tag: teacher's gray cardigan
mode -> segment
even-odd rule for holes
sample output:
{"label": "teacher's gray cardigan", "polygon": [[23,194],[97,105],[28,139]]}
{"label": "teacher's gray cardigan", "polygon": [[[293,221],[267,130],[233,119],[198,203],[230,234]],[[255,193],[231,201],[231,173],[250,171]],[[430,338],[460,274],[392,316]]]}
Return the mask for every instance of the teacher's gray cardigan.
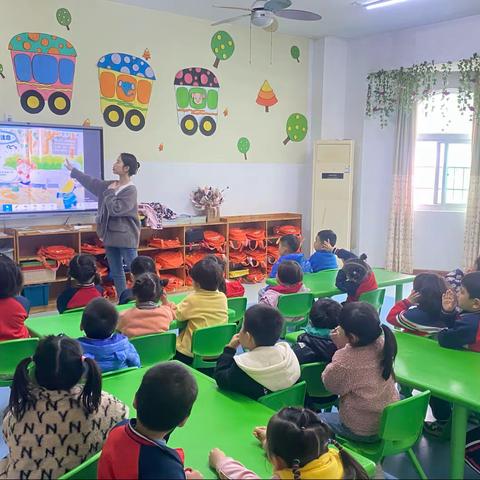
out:
{"label": "teacher's gray cardigan", "polygon": [[140,222],[138,216],[137,191],[135,185],[129,185],[121,190],[117,195],[113,189],[107,189],[112,182],[94,178],[74,168],[71,172],[71,177],[75,179],[98,198],[98,210],[96,218],[97,230],[97,234],[106,247],[137,248],[139,244],[140,230]]}

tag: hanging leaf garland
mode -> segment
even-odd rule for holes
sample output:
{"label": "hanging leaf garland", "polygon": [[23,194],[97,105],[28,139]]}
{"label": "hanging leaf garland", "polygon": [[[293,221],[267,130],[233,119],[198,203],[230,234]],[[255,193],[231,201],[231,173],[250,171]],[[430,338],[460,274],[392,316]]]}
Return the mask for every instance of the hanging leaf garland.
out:
{"label": "hanging leaf garland", "polygon": [[[433,110],[436,104],[440,105],[441,113],[446,112],[447,99],[450,93],[449,88],[449,79],[452,72],[458,72],[459,76],[458,99],[458,107],[460,111],[480,120],[480,58],[476,52],[471,58],[458,61],[455,70],[452,62],[437,64],[433,61],[394,70],[382,70],[369,74],[367,78],[368,83],[366,113],[367,117],[378,117],[382,128],[388,125],[391,117],[395,115],[400,107],[408,111],[414,108],[419,101],[425,103],[425,112]],[[433,96],[440,94],[440,102],[432,102]],[[477,89],[479,94],[473,95]]]}

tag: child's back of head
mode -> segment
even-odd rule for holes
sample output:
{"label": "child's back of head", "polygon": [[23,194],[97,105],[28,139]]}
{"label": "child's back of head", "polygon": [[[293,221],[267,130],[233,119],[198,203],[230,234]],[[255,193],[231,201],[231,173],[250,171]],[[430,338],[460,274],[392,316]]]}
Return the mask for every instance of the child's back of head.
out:
{"label": "child's back of head", "polygon": [[5,255],[0,254],[0,299],[13,297],[19,294],[23,285],[23,276],[20,267],[11,259]]}
{"label": "child's back of head", "polygon": [[178,426],[183,424],[190,414],[198,393],[198,387],[195,379],[187,368],[176,362],[165,362],[154,366],[147,371],[136,394],[135,399],[138,420],[148,429],[155,432],[168,432]]}
{"label": "child's back of head", "polygon": [[314,246],[315,250],[322,250],[323,248],[324,243],[329,243],[333,248],[336,244],[337,240],[337,236],[333,230],[322,230],[318,232]]}
{"label": "child's back of head", "polygon": [[204,258],[196,263],[191,270],[190,273],[191,278],[200,289],[208,291],[217,291],[224,281],[223,267],[216,261],[214,261],[210,258]]}
{"label": "child's back of head", "polygon": [[132,289],[132,293],[136,299],[137,303],[145,303],[149,302],[158,303],[160,299],[164,292],[163,290],[162,283],[157,274],[148,272],[140,275],[136,278]]}
{"label": "child's back of head", "polygon": [[312,326],[319,329],[328,329],[332,330],[338,326],[339,318],[342,307],[339,303],[329,298],[321,298],[316,301],[311,308],[309,316]]}
{"label": "child's back of head", "polygon": [[257,304],[247,309],[244,319],[242,330],[243,333],[248,333],[252,338],[257,347],[264,346],[274,346],[279,339],[283,329],[284,319],[278,310],[264,304]]}
{"label": "child's back of head", "polygon": [[303,281],[303,272],[301,267],[299,263],[291,260],[288,260],[283,262],[279,265],[277,273],[277,277],[279,281],[282,285],[287,285],[289,286],[298,284]]}
{"label": "child's back of head", "polygon": [[96,262],[95,258],[91,255],[85,254],[80,254],[73,257],[69,264],[69,279],[73,278],[75,280],[80,284],[99,283],[99,278],[97,273]]}
{"label": "child's back of head", "polygon": [[301,242],[298,236],[292,234],[288,234],[281,237],[279,241],[279,248],[282,255],[297,253],[300,248]]}
{"label": "child's back of head", "polygon": [[151,257],[147,256],[137,256],[132,262],[130,268],[130,272],[135,278],[139,276],[144,273],[151,273],[156,274],[157,272],[156,266],[154,261]]}
{"label": "child's back of head", "polygon": [[[300,469],[324,455],[329,453],[329,444],[331,440],[339,450],[341,465],[337,465],[337,472],[343,470],[342,478],[368,479],[366,471],[334,440],[334,434],[327,424],[322,421],[313,411],[304,408],[286,407],[271,417],[267,427],[266,438],[266,445],[267,455],[271,461],[277,463],[280,458],[286,467],[292,470],[293,478],[301,478]],[[332,457],[329,462],[335,462]]]}
{"label": "child's back of head", "polygon": [[353,258],[346,260],[342,268],[345,273],[348,280],[353,281],[360,284],[371,271],[370,266],[366,263],[367,255],[363,254],[358,258]]}
{"label": "child's back of head", "polygon": [[439,275],[434,273],[421,273],[415,277],[413,285],[413,290],[420,295],[418,302],[418,307],[422,310],[432,315],[439,315],[442,308],[442,296],[447,290],[447,285],[445,279]]}
{"label": "child's back of head", "polygon": [[40,340],[34,355],[23,360],[17,366],[12,383],[9,407],[15,417],[20,420],[27,409],[33,407],[35,399],[31,391],[32,383],[28,369],[29,364],[33,361],[35,367],[34,376],[37,384],[48,390],[60,390],[69,391],[81,380],[85,372],[85,382],[81,396],[82,405],[86,413],[90,414],[97,410],[101,399],[101,372],[93,359],[83,357],[82,349],[78,341],[65,336],[48,336]]}
{"label": "child's back of head", "polygon": [[83,311],[81,323],[81,328],[85,333],[88,338],[97,339],[105,339],[110,337],[114,333],[117,326],[119,317],[118,312],[114,305],[104,298],[97,298],[90,301]]}
{"label": "child's back of head", "polygon": [[373,306],[365,302],[352,302],[344,305],[339,316],[339,325],[343,330],[349,342],[352,347],[363,347],[374,344],[383,334],[384,338],[383,353],[381,362],[382,370],[382,377],[387,381],[393,373],[393,365],[397,352],[397,345],[395,337],[389,327],[381,324],[378,312]]}

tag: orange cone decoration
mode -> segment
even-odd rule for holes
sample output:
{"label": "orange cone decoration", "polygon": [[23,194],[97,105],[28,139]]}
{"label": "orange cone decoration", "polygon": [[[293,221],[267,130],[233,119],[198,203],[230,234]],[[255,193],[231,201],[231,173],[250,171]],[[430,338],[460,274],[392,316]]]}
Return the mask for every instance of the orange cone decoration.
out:
{"label": "orange cone decoration", "polygon": [[265,112],[269,113],[269,108],[279,102],[275,94],[268,81],[265,80],[258,94],[257,98],[256,103],[264,107],[265,107]]}

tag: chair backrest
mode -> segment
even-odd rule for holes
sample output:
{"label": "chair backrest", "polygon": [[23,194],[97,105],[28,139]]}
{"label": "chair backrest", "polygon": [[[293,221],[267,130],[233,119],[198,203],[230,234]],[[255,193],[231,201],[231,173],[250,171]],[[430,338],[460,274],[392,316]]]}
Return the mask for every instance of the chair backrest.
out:
{"label": "chair backrest", "polygon": [[37,347],[39,340],[38,338],[29,338],[25,339],[21,339],[1,341],[0,344],[0,376],[4,377],[13,378],[15,370],[19,362],[25,358],[33,355]]}
{"label": "chair backrest", "polygon": [[97,467],[101,452],[99,452],[84,462],[74,469],[64,474],[63,476],[59,477],[59,480],[97,480]]}
{"label": "chair backrest", "polygon": [[385,289],[378,289],[363,293],[359,297],[359,301],[368,303],[375,307],[380,314],[384,302],[385,294]]}
{"label": "chair backrest", "polygon": [[258,402],[276,411],[280,410],[282,408],[291,406],[300,407],[304,406],[306,390],[306,381],[302,381],[286,389],[268,394],[263,396],[258,399]]}
{"label": "chair backrest", "polygon": [[126,368],[110,371],[102,373],[102,377],[103,379],[114,376],[120,374],[126,373],[132,371],[137,370],[138,367],[126,367]]}
{"label": "chair backrest", "polygon": [[148,367],[160,362],[171,360],[174,356],[176,351],[176,334],[172,331],[163,333],[147,335],[131,338],[130,341],[136,349],[140,357],[142,367]]}
{"label": "chair backrest", "polygon": [[306,388],[307,392],[310,397],[322,398],[331,397],[333,394],[326,389],[323,383],[322,378],[322,374],[327,365],[327,363],[316,362],[318,363],[313,363],[305,364],[301,365],[301,379],[306,382]]}
{"label": "chair backrest", "polygon": [[217,357],[221,355],[226,344],[228,344],[233,336],[236,332],[236,324],[224,324],[210,327],[201,328],[194,331],[192,337],[192,353],[197,356],[204,357]]}
{"label": "chair backrest", "polygon": [[83,312],[85,309],[85,307],[79,307],[77,308],[67,309],[62,312],[61,311],[61,315],[65,314],[74,313],[83,313]]}
{"label": "chair backrest", "polygon": [[247,297],[235,297],[227,299],[227,304],[229,309],[234,310],[235,315],[228,318],[230,323],[242,324],[247,305]]}
{"label": "chair backrest", "polygon": [[312,307],[314,301],[314,297],[312,293],[306,292],[300,293],[288,294],[280,295],[277,307],[284,317],[306,317],[309,313]]}
{"label": "chair backrest", "polygon": [[425,391],[416,395],[394,403],[387,406],[384,410],[381,419],[379,432],[379,436],[384,443],[383,456],[394,455],[405,451],[412,447],[417,441],[422,433],[423,425],[428,406],[430,395],[430,391]]}

